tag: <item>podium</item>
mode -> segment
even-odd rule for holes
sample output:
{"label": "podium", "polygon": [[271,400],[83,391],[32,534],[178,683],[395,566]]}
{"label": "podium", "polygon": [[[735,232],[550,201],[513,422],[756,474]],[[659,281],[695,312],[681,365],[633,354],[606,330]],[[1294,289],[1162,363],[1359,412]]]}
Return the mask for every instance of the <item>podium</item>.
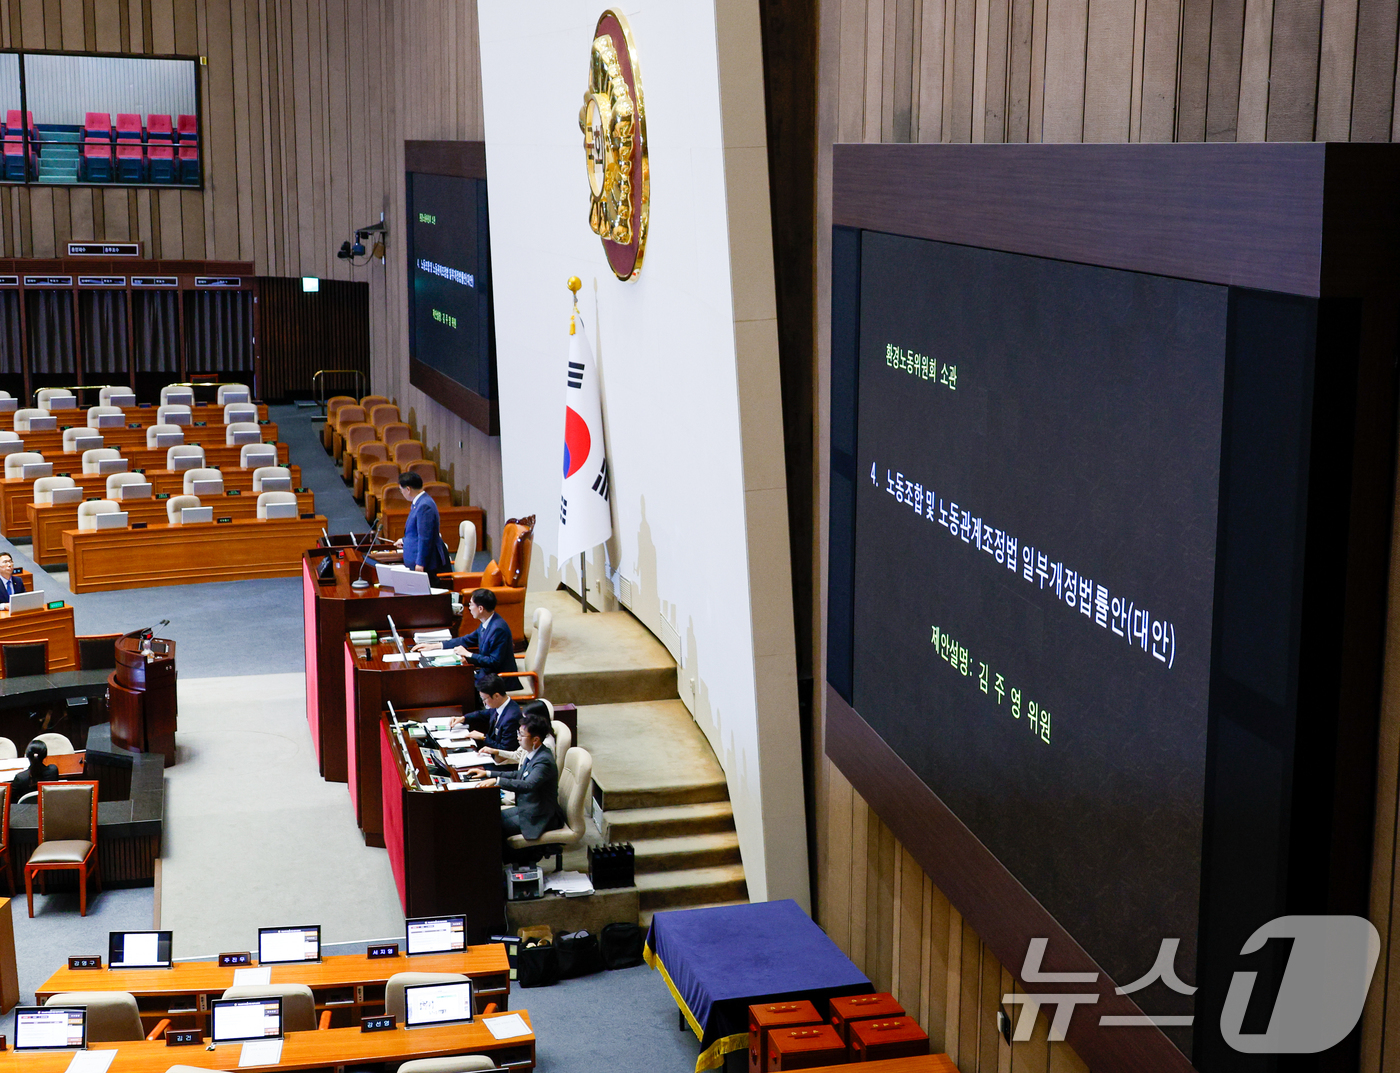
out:
{"label": "podium", "polygon": [[152,638],[154,658],[148,661],[141,651],[141,630],[123,635],[116,643],[116,668],[108,677],[111,736],[113,744],[123,749],[163,754],[166,765],[174,764],[177,709],[175,642]]}

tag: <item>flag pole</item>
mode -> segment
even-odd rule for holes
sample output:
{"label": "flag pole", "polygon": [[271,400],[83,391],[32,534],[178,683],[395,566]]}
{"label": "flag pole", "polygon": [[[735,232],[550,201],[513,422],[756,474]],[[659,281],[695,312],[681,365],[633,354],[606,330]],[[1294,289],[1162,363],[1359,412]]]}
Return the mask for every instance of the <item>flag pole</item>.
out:
{"label": "flag pole", "polygon": [[[572,307],[569,332],[572,337],[576,331],[576,316],[578,312],[577,295],[583,284],[578,276],[571,276],[567,282],[568,289],[572,292]],[[580,551],[580,588],[581,610],[583,614],[587,613],[586,553]]]}

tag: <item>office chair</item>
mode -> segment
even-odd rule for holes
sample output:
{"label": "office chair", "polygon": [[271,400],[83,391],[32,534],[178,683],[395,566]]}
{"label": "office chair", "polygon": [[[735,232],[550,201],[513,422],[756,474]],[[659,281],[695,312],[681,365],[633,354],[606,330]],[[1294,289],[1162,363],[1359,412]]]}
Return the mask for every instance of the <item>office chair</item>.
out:
{"label": "office chair", "polygon": [[225,442],[226,446],[245,445],[255,445],[262,442],[262,430],[256,422],[248,421],[236,421],[225,425]]}
{"label": "office chair", "polygon": [[48,412],[55,410],[72,409],[76,407],[76,398],[68,389],[52,388],[38,389],[36,396],[37,407],[42,410]]}
{"label": "office chair", "polygon": [[120,420],[124,418],[123,409],[110,405],[102,404],[87,408],[87,428],[92,429],[100,428],[100,418],[104,416],[109,417],[114,416]]}
{"label": "office chair", "polygon": [[402,1064],[398,1068],[397,1073],[481,1073],[498,1069],[494,1059],[483,1055],[460,1055],[448,1057],[413,1060]]}
{"label": "office chair", "polygon": [[168,1019],[162,1019],[148,1035],[142,1026],[138,1004],[131,993],[112,991],[108,992],[72,992],[55,994],[45,1001],[44,1006],[81,1006],[87,1009],[87,1038],[89,1043],[100,1043],[160,1039],[169,1025]]}
{"label": "office chair", "polygon": [[154,450],[160,447],[159,437],[163,436],[167,437],[175,435],[179,436],[179,443],[183,442],[184,433],[183,428],[177,425],[157,423],[147,427],[146,434],[146,443],[147,449]]}
{"label": "office chair", "polygon": [[[79,440],[83,441],[83,450],[104,446],[104,437],[93,428],[84,426],[67,428],[62,431],[62,437],[61,450],[66,453],[71,453],[79,450]],[[95,438],[96,443],[89,442]]]}
{"label": "office chair", "polygon": [[516,673],[505,672],[500,676],[510,681],[517,687],[509,692],[510,697],[518,702],[538,699],[543,693],[543,679],[552,636],[552,614],[547,608],[541,607],[535,610],[532,621],[533,629],[523,658],[518,658],[517,662],[520,669]]}
{"label": "office chair", "polygon": [[86,916],[88,879],[95,878],[97,891],[101,891],[100,864],[96,850],[97,817],[99,796],[97,781],[41,782],[38,788],[38,845],[24,867],[29,914],[33,918],[33,880],[38,875],[42,891],[48,871],[75,870],[79,872],[80,915]]}
{"label": "office chair", "polygon": [[148,483],[144,474],[124,472],[109,475],[106,481],[105,490],[107,499],[118,500],[125,498],[122,491],[123,487],[127,485],[143,485]]}
{"label": "office chair", "polygon": [[562,722],[551,718],[551,726],[555,741],[554,751],[557,765],[562,768],[572,747],[572,734],[568,726]]}
{"label": "office chair", "polygon": [[82,531],[97,529],[96,515],[121,512],[121,505],[115,501],[107,499],[98,500],[88,500],[78,504],[77,517],[77,528]]}
{"label": "office chair", "polygon": [[36,736],[32,740],[44,743],[50,756],[65,755],[72,755],[76,750],[67,735],[55,732],[48,732]]}
{"label": "office chair", "polygon": [[222,999],[250,999],[282,997],[283,1031],[296,1032],[329,1028],[332,1010],[326,1010],[321,1013],[319,1026],[314,996],[309,986],[304,984],[278,984],[274,985],[247,985],[230,987],[223,992]]}
{"label": "office chair", "polygon": [[193,389],[184,385],[176,384],[170,384],[161,388],[159,402],[162,407],[167,404],[172,395],[180,399],[187,398],[193,399]]}
{"label": "office chair", "polygon": [[117,633],[99,635],[81,636],[76,637],[78,652],[78,670],[114,669],[116,665],[115,654],[115,643],[124,635]]}
{"label": "office chair", "polygon": [[278,465],[277,450],[275,445],[263,443],[250,443],[242,446],[240,450],[240,468],[247,469],[256,469],[264,467],[274,466]]}
{"label": "office chair", "polygon": [[467,979],[466,975],[446,973],[414,972],[395,972],[386,982],[384,995],[385,1013],[394,1015],[400,1025],[404,1023],[406,1012],[404,990],[406,986],[426,984],[437,984],[459,982]]}
{"label": "office chair", "polygon": [[99,405],[104,407],[112,405],[110,400],[114,394],[123,395],[132,394],[132,390],[127,387],[116,385],[112,385],[103,387],[99,389]]}
{"label": "office chair", "polygon": [[0,668],[5,678],[46,674],[48,641],[25,642],[0,644]]}
{"label": "office chair", "polygon": [[511,626],[513,639],[524,639],[524,602],[532,556],[535,515],[525,517],[509,519],[503,530],[497,560],[493,560],[483,572],[453,572],[445,576],[454,590],[467,593],[482,587],[490,589],[497,598],[496,612]]}
{"label": "office chair", "polygon": [[258,494],[256,506],[256,518],[267,520],[267,507],[272,504],[297,503],[297,498],[295,493],[287,491],[269,491]]}
{"label": "office chair", "polygon": [[160,405],[157,409],[157,423],[181,425],[190,425],[192,418],[190,405],[182,404]]}
{"label": "office chair", "polygon": [[192,468],[202,468],[205,464],[205,454],[202,446],[196,445],[177,445],[168,448],[166,456],[166,469],[172,471],[180,471]]}
{"label": "office chair", "polygon": [[580,842],[586,834],[584,811],[591,787],[592,758],[590,753],[581,747],[571,747],[559,769],[558,796],[559,805],[565,816],[565,826],[544,832],[538,839],[530,840],[521,835],[511,836],[507,841],[507,857],[512,860],[539,859],[552,853],[555,857],[555,871],[561,868],[564,847]]}
{"label": "office chair", "polygon": [[223,406],[223,424],[228,425],[236,423],[250,423],[257,425],[258,418],[256,407],[249,403],[231,403]]}
{"label": "office chair", "polygon": [[284,478],[290,476],[290,471],[286,468],[275,465],[264,465],[254,469],[252,477],[252,491],[257,494],[263,491],[263,478]]}
{"label": "office chair", "polygon": [[469,520],[464,520],[459,523],[459,540],[452,567],[453,572],[465,573],[472,570],[478,545],[478,536],[475,524]]}
{"label": "office chair", "polygon": [[101,462],[122,461],[119,449],[102,447],[85,450],[82,454],[82,471],[85,475],[98,474],[102,472]]}
{"label": "office chair", "polygon": [[[222,384],[217,388],[216,399],[217,405],[225,405],[226,395],[231,392],[247,392],[251,401],[251,391],[246,384],[235,383]],[[255,416],[253,420],[257,420]]]}
{"label": "office chair", "polygon": [[189,495],[196,494],[194,488],[194,481],[217,481],[219,486],[217,491],[204,490],[203,495],[222,495],[224,490],[222,472],[216,469],[200,467],[184,470],[182,489],[182,493]]}
{"label": "office chair", "polygon": [[37,504],[53,504],[53,490],[76,487],[76,481],[70,477],[50,476],[36,479],[33,486],[33,502]]}
{"label": "office chair", "polygon": [[23,476],[23,466],[44,463],[44,456],[38,452],[16,452],[5,456],[5,478],[19,478]]}
{"label": "office chair", "polygon": [[179,525],[182,521],[181,511],[185,508],[198,507],[202,505],[199,498],[194,495],[183,495],[173,496],[166,503],[168,523],[172,525]]}
{"label": "office chair", "polygon": [[[46,410],[35,408],[21,408],[14,411],[13,427],[16,432],[35,431],[41,429],[51,429],[56,427],[56,419]],[[40,422],[36,428],[35,422]]]}
{"label": "office chair", "polygon": [[13,741],[6,737],[0,737],[0,759],[14,759],[18,757],[17,749]]}

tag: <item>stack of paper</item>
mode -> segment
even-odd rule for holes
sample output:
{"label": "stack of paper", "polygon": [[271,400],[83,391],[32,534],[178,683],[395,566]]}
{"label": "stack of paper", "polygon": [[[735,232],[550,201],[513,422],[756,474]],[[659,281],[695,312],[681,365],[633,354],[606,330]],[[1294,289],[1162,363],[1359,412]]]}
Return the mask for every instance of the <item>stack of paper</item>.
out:
{"label": "stack of paper", "polygon": [[414,642],[418,644],[432,642],[443,642],[452,639],[452,633],[450,629],[444,628],[435,630],[417,631],[414,635]]}
{"label": "stack of paper", "polygon": [[473,767],[480,767],[490,765],[495,762],[492,758],[476,752],[457,752],[446,755],[447,763],[456,769],[461,770]]}
{"label": "stack of paper", "polygon": [[548,892],[554,892],[570,897],[591,895],[595,891],[588,874],[576,871],[560,871],[549,874],[544,881],[544,890]]}
{"label": "stack of paper", "polygon": [[443,651],[423,652],[425,665],[438,667],[447,666],[456,666],[462,664],[462,657],[457,649]]}
{"label": "stack of paper", "polygon": [[348,636],[352,645],[360,646],[371,645],[377,643],[377,633],[373,630],[359,630],[357,631],[351,631]]}

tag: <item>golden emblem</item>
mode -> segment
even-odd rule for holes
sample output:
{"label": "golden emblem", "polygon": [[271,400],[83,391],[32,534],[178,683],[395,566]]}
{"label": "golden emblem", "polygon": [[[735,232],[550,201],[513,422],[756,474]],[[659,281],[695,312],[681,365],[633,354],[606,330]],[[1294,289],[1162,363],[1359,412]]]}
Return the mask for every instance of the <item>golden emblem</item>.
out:
{"label": "golden emblem", "polygon": [[643,94],[635,47],[625,17],[610,8],[599,17],[592,45],[589,82],[579,114],[579,123],[583,136],[590,195],[589,225],[601,237],[609,263],[618,280],[627,280],[639,275],[643,259],[649,212],[649,183]]}

